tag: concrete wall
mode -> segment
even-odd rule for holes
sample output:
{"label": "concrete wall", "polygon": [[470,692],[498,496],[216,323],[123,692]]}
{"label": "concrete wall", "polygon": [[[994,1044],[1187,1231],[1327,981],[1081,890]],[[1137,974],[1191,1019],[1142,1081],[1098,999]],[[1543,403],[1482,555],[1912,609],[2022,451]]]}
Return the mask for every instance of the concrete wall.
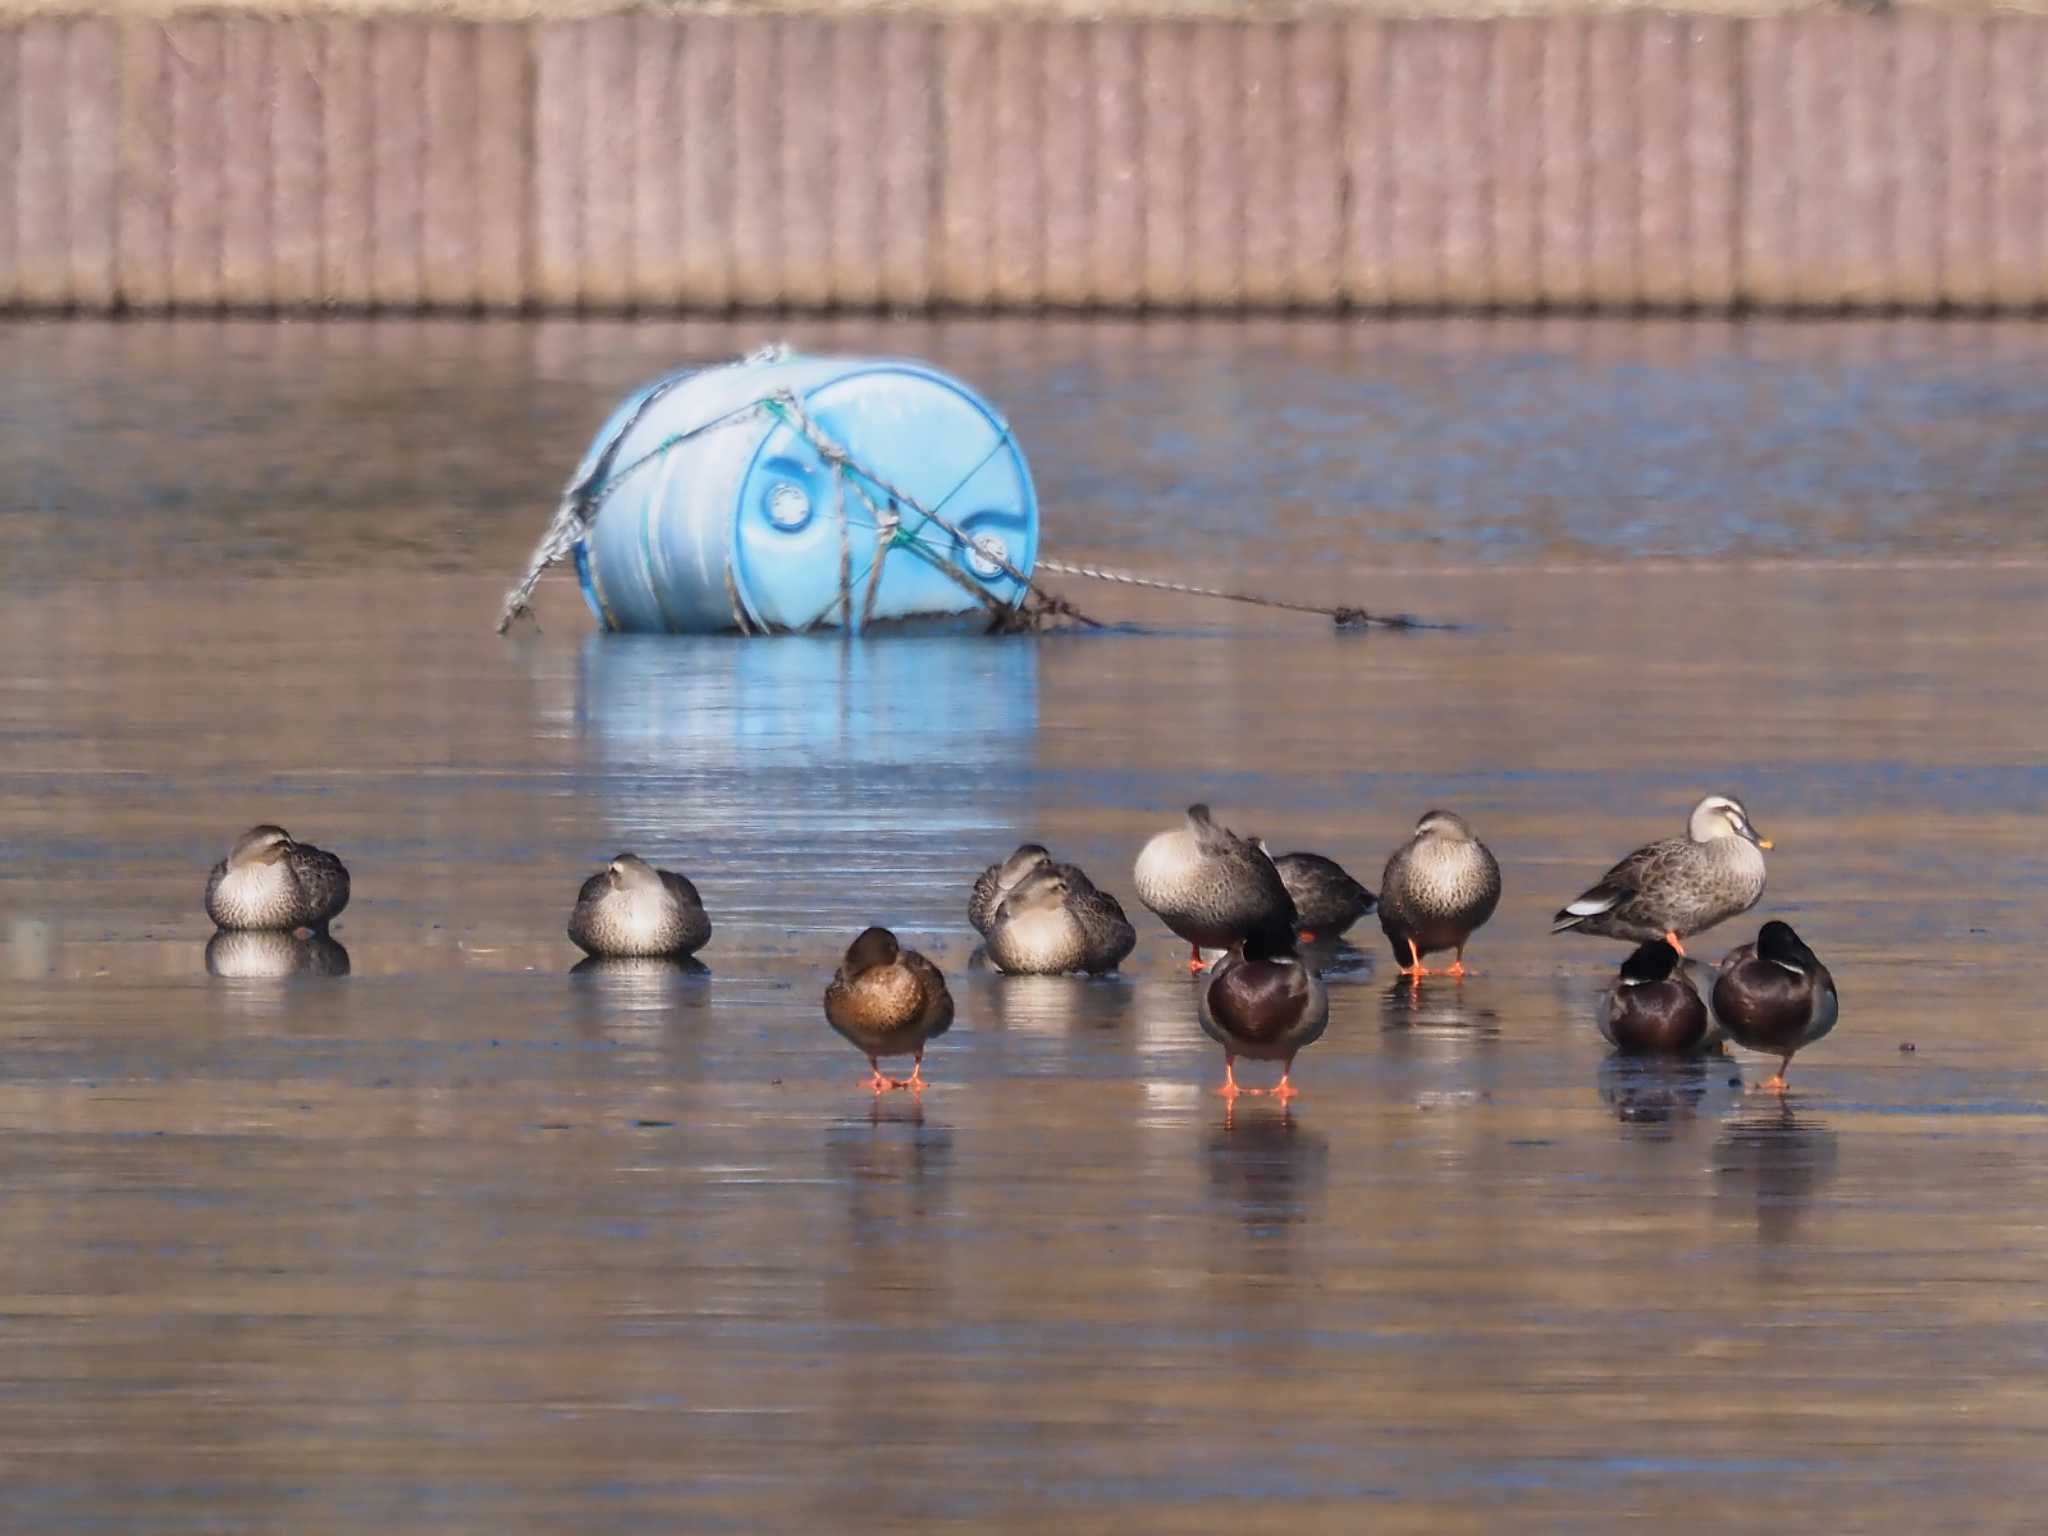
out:
{"label": "concrete wall", "polygon": [[2048,295],[2048,19],[1910,13],[1881,19],[1831,13],[1742,19],[1647,14],[1483,20],[1069,21],[637,14],[545,23],[184,14],[160,19],[42,18],[0,23],[0,307],[722,310],[733,307],[1502,308],[2032,309]]}

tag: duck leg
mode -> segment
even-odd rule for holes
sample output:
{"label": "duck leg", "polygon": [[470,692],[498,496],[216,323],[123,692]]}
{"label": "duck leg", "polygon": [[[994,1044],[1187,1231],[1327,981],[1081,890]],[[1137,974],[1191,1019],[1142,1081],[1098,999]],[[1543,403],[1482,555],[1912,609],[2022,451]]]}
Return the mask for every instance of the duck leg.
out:
{"label": "duck leg", "polygon": [[1663,937],[1665,941],[1681,956],[1685,956],[1686,952],[1680,938],[1674,930],[1667,930]]}
{"label": "duck leg", "polygon": [[1234,1054],[1226,1052],[1225,1063],[1225,1082],[1216,1092],[1220,1096],[1232,1102],[1243,1092],[1236,1083],[1234,1077]]}
{"label": "duck leg", "polygon": [[1789,1067],[1792,1057],[1788,1055],[1783,1058],[1778,1073],[1760,1085],[1761,1090],[1775,1093],[1781,1096],[1788,1092],[1788,1085],[1786,1081],[1785,1074]]}
{"label": "duck leg", "polygon": [[1293,1057],[1288,1057],[1283,1065],[1283,1074],[1277,1086],[1270,1090],[1271,1094],[1284,1105],[1299,1095],[1299,1091],[1292,1088],[1290,1081],[1292,1061]]}
{"label": "duck leg", "polygon": [[1399,968],[1398,974],[1411,977],[1419,977],[1431,974],[1429,970],[1422,965],[1420,953],[1412,936],[1404,940],[1410,952],[1410,964]]}
{"label": "duck leg", "polygon": [[869,1057],[870,1071],[869,1077],[863,1080],[863,1086],[868,1087],[877,1095],[895,1086],[894,1081],[881,1073],[877,1058]]}
{"label": "duck leg", "polygon": [[1462,944],[1456,947],[1456,955],[1453,963],[1445,973],[1453,977],[1461,978],[1467,973],[1462,961]]}
{"label": "duck leg", "polygon": [[1188,968],[1191,974],[1200,974],[1206,969],[1205,964],[1202,959],[1200,946],[1191,942],[1191,951],[1188,963]]}
{"label": "duck leg", "polygon": [[920,1094],[928,1084],[921,1076],[922,1049],[915,1054],[912,1074],[906,1079],[893,1081],[891,1086],[895,1088],[905,1088]]}

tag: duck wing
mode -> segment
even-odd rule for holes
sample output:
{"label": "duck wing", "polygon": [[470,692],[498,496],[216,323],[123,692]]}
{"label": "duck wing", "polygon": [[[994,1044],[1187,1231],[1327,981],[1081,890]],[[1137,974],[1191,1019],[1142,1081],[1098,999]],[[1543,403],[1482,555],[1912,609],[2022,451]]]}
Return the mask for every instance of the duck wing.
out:
{"label": "duck wing", "polygon": [[346,867],[336,855],[309,844],[293,844],[287,855],[288,863],[306,904],[307,922],[317,926],[330,921],[346,907],[350,894],[350,878]]}
{"label": "duck wing", "polygon": [[1668,879],[1693,846],[1687,837],[1660,840],[1636,850],[1608,870],[1598,882],[1553,915],[1553,932],[1562,931],[1592,919],[1610,916],[1647,891]]}
{"label": "duck wing", "polygon": [[1051,867],[1064,878],[1072,891],[1093,893],[1098,889],[1085,872],[1077,865],[1065,863],[1055,863]]}
{"label": "duck wing", "polygon": [[999,884],[1001,866],[992,864],[986,868],[973,884],[966,911],[970,922],[977,932],[986,937],[1003,894]]}
{"label": "duck wing", "polygon": [[687,907],[702,908],[702,901],[698,891],[692,882],[682,875],[666,870],[659,870],[659,876],[666,890]]}
{"label": "duck wing", "polygon": [[1087,970],[1104,971],[1114,968],[1135,946],[1136,934],[1118,900],[1111,894],[1090,886],[1085,889],[1071,888],[1067,906],[1081,927],[1087,942]]}
{"label": "duck wing", "polygon": [[919,1022],[928,1040],[948,1032],[954,1017],[954,1004],[942,972],[918,951],[902,951],[899,962],[918,982],[925,998]]}
{"label": "duck wing", "polygon": [[1333,937],[1373,910],[1377,897],[1334,860],[1315,853],[1299,852],[1284,854],[1274,861],[1304,927],[1315,929],[1320,937],[1327,928]]}

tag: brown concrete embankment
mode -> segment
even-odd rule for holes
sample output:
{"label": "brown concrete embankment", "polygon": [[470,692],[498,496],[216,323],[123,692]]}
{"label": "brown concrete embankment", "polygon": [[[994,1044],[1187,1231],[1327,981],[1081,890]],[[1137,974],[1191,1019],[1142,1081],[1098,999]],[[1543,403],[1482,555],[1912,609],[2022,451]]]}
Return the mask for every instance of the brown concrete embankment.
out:
{"label": "brown concrete embankment", "polygon": [[2048,18],[1910,12],[1892,16],[1557,15],[1483,20],[980,20],[923,16],[638,14],[544,21],[189,13],[118,19],[37,15],[0,23],[0,308],[723,310],[735,307],[1453,308],[2040,310],[2048,290]]}

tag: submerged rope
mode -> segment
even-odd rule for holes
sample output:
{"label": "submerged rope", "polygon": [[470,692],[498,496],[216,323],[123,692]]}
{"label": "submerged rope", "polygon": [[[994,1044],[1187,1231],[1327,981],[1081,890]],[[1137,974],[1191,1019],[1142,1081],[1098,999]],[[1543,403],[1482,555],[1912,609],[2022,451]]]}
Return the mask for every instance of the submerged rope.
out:
{"label": "submerged rope", "polygon": [[1361,608],[1342,605],[1325,606],[1258,594],[1215,588],[1041,557],[1036,563],[1038,569],[1112,583],[1319,615],[1332,619],[1339,628],[1353,629],[1373,627],[1403,630],[1424,629],[1453,629],[1455,625],[1424,620],[1406,614],[1378,615]]}

